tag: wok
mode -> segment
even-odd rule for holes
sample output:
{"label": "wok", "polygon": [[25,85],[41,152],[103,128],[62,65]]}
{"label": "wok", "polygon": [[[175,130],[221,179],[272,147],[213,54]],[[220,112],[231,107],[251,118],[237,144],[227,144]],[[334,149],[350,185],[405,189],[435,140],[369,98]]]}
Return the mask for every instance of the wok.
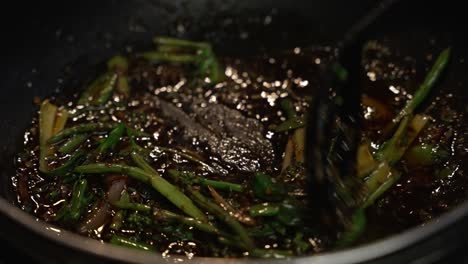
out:
{"label": "wok", "polygon": [[[15,206],[15,196],[10,187],[11,178],[14,174],[14,155],[21,145],[23,133],[37,110],[32,103],[34,96],[44,97],[56,91],[69,93],[80,89],[83,78],[92,78],[97,66],[107,58],[119,52],[150,48],[153,35],[167,35],[211,42],[219,54],[241,55],[259,53],[265,50],[278,50],[315,44],[332,44],[343,35],[348,27],[369,11],[376,1],[263,1],[166,0],[154,1],[130,0],[125,1],[103,0],[99,1],[59,2],[34,2],[18,1],[4,7],[1,26],[6,47],[1,51],[3,61],[0,67],[0,179],[1,183],[0,214],[0,237],[14,248],[40,262],[55,263],[76,263],[86,261],[90,263],[122,261],[159,263],[177,261],[177,257],[164,259],[157,253],[141,252],[105,244],[62,230],[38,220]],[[384,16],[383,22],[373,25],[370,37],[389,39],[398,46],[402,53],[421,57],[435,45],[452,46],[455,58],[442,82],[440,94],[452,93],[459,98],[459,107],[465,108],[464,84],[468,84],[466,75],[467,65],[462,62],[468,53],[464,24],[463,9],[456,1],[416,1],[400,2]],[[292,263],[404,263],[408,262],[429,263],[452,256],[468,245],[468,201],[423,226],[368,244],[340,251],[294,258],[286,261]],[[238,259],[193,258],[189,263],[263,263],[263,260]]]}

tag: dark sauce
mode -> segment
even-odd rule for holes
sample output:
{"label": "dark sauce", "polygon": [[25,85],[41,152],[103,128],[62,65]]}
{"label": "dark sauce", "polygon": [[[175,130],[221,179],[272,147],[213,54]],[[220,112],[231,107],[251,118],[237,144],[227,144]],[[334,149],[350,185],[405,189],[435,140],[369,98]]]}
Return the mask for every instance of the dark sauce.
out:
{"label": "dark sauce", "polygon": [[[280,55],[267,55],[240,59],[226,57],[221,60],[225,68],[226,81],[213,85],[207,81],[196,87],[191,85],[192,78],[187,68],[168,64],[154,65],[136,58],[131,59],[129,73],[132,95],[129,100],[116,96],[104,106],[89,110],[75,105],[76,97],[59,95],[53,98],[54,104],[66,106],[71,114],[67,127],[82,123],[97,122],[123,122],[136,129],[149,133],[151,137],[139,139],[138,144],[149,151],[153,166],[165,179],[169,168],[190,170],[209,179],[218,179],[248,185],[255,171],[265,172],[290,185],[290,195],[303,203],[305,199],[303,173],[290,178],[280,174],[288,133],[275,133],[273,128],[286,119],[278,103],[283,97],[292,99],[298,113],[303,116],[308,106],[308,94],[319,82],[317,65],[327,63],[333,55],[331,47],[318,47],[310,50],[295,49]],[[465,199],[468,180],[463,174],[466,158],[466,129],[463,125],[466,118],[460,110],[452,108],[451,101],[456,99],[449,95],[440,95],[425,109],[433,119],[415,144],[430,143],[449,146],[450,159],[430,167],[413,167],[404,160],[398,165],[403,174],[398,183],[367,211],[369,223],[362,241],[370,241],[390,235],[421,224],[445,212]],[[189,140],[184,134],[186,129],[163,114],[159,105],[154,101],[155,96],[189,113],[195,103],[221,105],[236,111],[246,118],[256,120],[261,127],[262,138],[271,144],[271,153],[252,153],[253,158],[240,165],[223,161],[226,157],[213,152],[208,143],[195,139]],[[382,143],[381,131],[385,125],[402,106],[420,82],[431,61],[420,62],[415,58],[398,54],[383,43],[376,41],[369,44],[363,62],[364,73],[363,84],[366,95],[385,106],[387,112],[378,116],[372,106],[362,105],[365,118],[363,138],[371,140],[374,147]],[[25,134],[25,151],[17,157],[17,173],[12,182],[17,192],[19,205],[39,218],[75,232],[79,229],[77,225],[54,221],[54,216],[69,196],[72,188],[71,184],[56,178],[50,178],[38,172],[38,121],[33,119],[31,127]],[[118,231],[108,228],[112,211],[101,227],[82,234],[107,242],[113,234],[134,238],[152,245],[166,256],[173,254],[184,254],[188,256],[242,256],[242,251],[221,245],[210,236],[182,225],[134,226],[124,226]],[[125,176],[117,175],[87,176],[95,197],[102,197],[115,179],[125,179],[128,192],[134,201],[165,209],[176,211],[175,207],[168,203],[165,198],[149,187]],[[294,254],[310,254],[332,248],[334,238],[313,228],[284,230],[284,237],[255,240],[258,248],[290,249],[295,232],[302,232],[304,239],[310,246],[307,251]],[[250,191],[242,193],[223,193],[225,199],[241,212],[247,213],[249,207],[260,202]],[[218,170],[215,174],[181,156],[166,153],[157,147],[167,147],[193,154]],[[116,152],[101,158],[106,162],[123,162],[122,153],[131,143],[123,140]],[[102,134],[89,139],[83,148],[89,152],[95,147],[94,142],[106,135]],[[69,156],[56,155],[57,164]],[[442,171],[446,166],[454,169],[444,176]],[[92,207],[102,202],[97,198]],[[201,116],[188,114],[195,119]],[[258,220],[257,225],[262,226],[262,222]]]}

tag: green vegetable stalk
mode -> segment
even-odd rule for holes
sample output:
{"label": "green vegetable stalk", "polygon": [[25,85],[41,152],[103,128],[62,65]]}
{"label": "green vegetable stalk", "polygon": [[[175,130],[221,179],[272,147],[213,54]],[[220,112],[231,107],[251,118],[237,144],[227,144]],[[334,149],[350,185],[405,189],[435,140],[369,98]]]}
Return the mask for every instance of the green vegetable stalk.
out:
{"label": "green vegetable stalk", "polygon": [[49,102],[49,100],[44,100],[41,105],[39,115],[40,148],[40,152],[39,167],[40,171],[44,172],[48,171],[48,167],[46,159],[50,154],[51,150],[47,143],[50,138],[54,135],[54,127],[57,110],[57,107]]}
{"label": "green vegetable stalk", "polygon": [[64,154],[68,154],[72,153],[82,144],[89,138],[89,135],[85,134],[78,134],[73,136],[62,145],[58,150],[60,153]]}
{"label": "green vegetable stalk", "polygon": [[400,160],[414,140],[416,139],[418,135],[423,129],[429,120],[428,116],[420,115],[415,115],[412,119],[409,115],[403,119],[394,135],[387,142],[383,143],[379,149],[376,154],[376,158],[381,161],[386,161],[390,163],[390,164],[394,164]]}
{"label": "green vegetable stalk", "polygon": [[208,76],[213,83],[220,83],[224,78],[224,71],[222,70],[210,44],[205,42],[196,42],[179,39],[164,37],[157,37],[153,39],[159,50],[152,52],[146,52],[138,55],[145,58],[150,61],[157,62],[169,62],[195,65],[197,69],[196,71],[198,75],[204,76]]}
{"label": "green vegetable stalk", "polygon": [[203,222],[207,222],[207,218],[192,202],[188,197],[181,192],[173,185],[168,182],[157,173],[152,172],[148,172],[142,169],[125,165],[117,164],[108,164],[98,163],[96,164],[92,164],[82,165],[75,168],[75,171],[79,173],[90,174],[118,173],[130,176],[144,183],[149,184],[157,191],[160,193],[170,201],[177,207],[187,214]]}
{"label": "green vegetable stalk", "polygon": [[451,49],[447,48],[440,54],[423,82],[410,100],[394,119],[386,131],[392,130],[395,125],[399,123],[397,130],[391,138],[382,144],[375,155],[380,164],[375,162],[367,149],[360,149],[358,156],[358,167],[359,177],[364,178],[370,169],[375,167],[369,177],[365,180],[363,190],[365,194],[361,207],[356,213],[353,222],[353,227],[347,230],[338,244],[338,246],[344,246],[348,245],[358,238],[364,229],[365,223],[365,216],[363,210],[374,203],[377,199],[397,181],[401,174],[390,167],[401,159],[412,143],[428,122],[429,118],[422,115],[416,115],[412,117],[415,110],[427,97],[430,91],[448,64]]}
{"label": "green vegetable stalk", "polygon": [[144,204],[138,203],[134,203],[132,202],[119,200],[112,203],[112,205],[120,209],[134,210],[136,211],[147,212],[151,212],[152,210],[153,209],[149,206]]}
{"label": "green vegetable stalk", "polygon": [[190,172],[182,172],[175,170],[169,170],[169,173],[172,178],[176,181],[181,181],[187,183],[191,185],[196,184],[198,184],[206,186],[210,186],[217,189],[229,191],[234,191],[239,192],[243,191],[243,189],[242,185],[232,183],[223,181],[219,181],[206,179],[196,175]]}
{"label": "green vegetable stalk", "polygon": [[277,204],[265,203],[261,203],[263,204],[258,204],[251,207],[250,207],[249,211],[250,215],[254,217],[263,216],[274,216],[278,214],[279,210],[279,206]]}
{"label": "green vegetable stalk", "polygon": [[286,191],[285,187],[281,184],[273,182],[273,181],[269,175],[262,173],[256,173],[253,182],[253,190],[255,195],[259,198],[266,201],[280,201],[286,196]]}
{"label": "green vegetable stalk", "polygon": [[292,101],[288,98],[286,98],[282,100],[281,99],[280,104],[285,114],[286,114],[287,120],[278,125],[275,129],[276,132],[283,132],[296,129],[301,128],[305,126],[305,122],[303,117],[298,117],[293,105]]}
{"label": "green vegetable stalk", "polygon": [[285,98],[280,101],[280,105],[285,113],[288,120],[289,119],[296,117],[297,115],[294,105],[290,98]]}
{"label": "green vegetable stalk", "polygon": [[214,226],[208,223],[202,222],[193,218],[186,217],[166,210],[160,209],[162,210],[159,210],[155,211],[154,215],[156,220],[160,221],[169,222],[176,222],[184,224],[195,228],[199,230],[210,234],[228,236]]}
{"label": "green vegetable stalk", "polygon": [[124,218],[124,212],[122,210],[118,210],[113,217],[111,222],[110,227],[113,230],[119,230],[121,228]]}
{"label": "green vegetable stalk", "polygon": [[365,230],[366,226],[366,220],[365,211],[362,209],[358,209],[353,215],[350,226],[349,227],[341,236],[335,245],[339,248],[341,248],[349,246],[354,242],[362,235]]}
{"label": "green vegetable stalk", "polygon": [[160,47],[181,47],[190,48],[201,49],[206,47],[210,44],[206,42],[197,42],[181,39],[166,37],[155,37],[153,40],[154,43]]}
{"label": "green vegetable stalk", "polygon": [[430,166],[440,162],[445,161],[449,158],[449,152],[440,146],[435,146],[431,144],[423,144],[425,143],[411,147],[405,154],[405,159],[409,165],[414,166]]}
{"label": "green vegetable stalk", "polygon": [[123,123],[119,123],[109,134],[107,138],[103,139],[98,148],[98,152],[102,154],[107,152],[113,150],[115,147],[119,142],[122,136],[124,135],[126,127]]}
{"label": "green vegetable stalk", "polygon": [[114,90],[116,82],[118,77],[117,73],[110,73],[108,72],[100,76],[90,84],[86,91],[83,93],[78,101],[78,104],[83,105],[88,104],[98,106],[96,105],[101,105],[107,102],[110,98]]}
{"label": "green vegetable stalk", "polygon": [[65,126],[68,119],[68,112],[64,107],[59,108],[55,105],[51,104],[49,100],[44,100],[41,105],[40,109],[39,118],[39,129],[40,133],[39,140],[40,149],[39,168],[41,172],[46,172],[49,170],[48,165],[46,160],[48,156],[52,155],[54,151],[48,144],[48,140],[55,135],[63,130]]}
{"label": "green vegetable stalk", "polygon": [[411,115],[414,111],[427,97],[432,88],[435,84],[446,67],[450,58],[451,48],[446,48],[440,53],[428,74],[426,76],[423,82],[413,96],[413,98],[407,102],[405,106],[393,120],[393,123],[397,124],[401,120],[406,116]]}
{"label": "green vegetable stalk", "polygon": [[90,197],[87,193],[88,183],[86,179],[82,179],[76,182],[75,182],[72,193],[72,196],[69,202],[62,207],[57,213],[55,217],[56,221],[60,220],[69,221],[78,221],[84,211],[88,206],[90,201]]}
{"label": "green vegetable stalk", "polygon": [[63,130],[66,124],[69,115],[67,109],[66,109],[62,107],[60,108],[58,108],[57,111],[56,116],[54,121],[53,134],[54,135],[58,133]]}
{"label": "green vegetable stalk", "polygon": [[69,173],[73,172],[73,168],[74,168],[79,165],[83,162],[85,161],[86,157],[85,153],[82,151],[76,151],[69,159],[69,160],[59,167],[49,171],[45,172],[48,175],[64,176],[68,174]]}
{"label": "green vegetable stalk", "polygon": [[152,167],[152,166],[148,164],[142,156],[136,152],[133,152],[130,154],[132,159],[137,166],[148,173],[157,174],[159,173]]}
{"label": "green vegetable stalk", "polygon": [[125,57],[118,55],[113,57],[107,61],[107,67],[109,71],[113,71],[119,74],[126,74],[126,73],[128,70],[128,61]]}
{"label": "green vegetable stalk", "polygon": [[116,124],[102,123],[85,123],[87,124],[82,124],[64,129],[60,132],[52,137],[49,138],[46,142],[49,144],[54,144],[59,142],[71,136],[78,135],[76,134],[91,133],[95,133],[99,132],[108,131],[112,129],[116,126]]}
{"label": "green vegetable stalk", "polygon": [[[370,176],[370,179],[366,182],[365,186],[367,187],[368,195],[361,208],[366,208],[371,205],[386,191],[395,183],[400,179],[401,173],[395,170],[389,168],[384,161]],[[374,183],[378,180],[378,184]]]}
{"label": "green vegetable stalk", "polygon": [[392,138],[383,144],[376,154],[376,158],[381,161],[381,162],[365,181],[363,190],[365,194],[364,197],[366,197],[363,203],[362,208],[368,207],[398,180],[401,174],[390,167],[401,159],[409,147],[428,122],[428,117],[420,115],[416,115],[410,120],[409,116],[404,118]]}
{"label": "green vegetable stalk", "polygon": [[187,186],[187,190],[195,202],[200,206],[217,217],[221,221],[225,222],[239,237],[239,240],[246,246],[249,251],[254,249],[255,244],[246,230],[236,219],[224,210],[219,206],[204,196],[199,192]]}
{"label": "green vegetable stalk", "polygon": [[357,156],[357,167],[356,171],[359,178],[363,178],[366,176],[376,168],[377,164],[369,148],[369,144],[367,142],[363,144],[362,144],[358,147]]}
{"label": "green vegetable stalk", "polygon": [[116,245],[125,247],[130,248],[146,251],[153,251],[154,249],[153,247],[145,243],[141,242],[135,240],[122,237],[117,235],[113,235],[110,240],[110,243]]}
{"label": "green vegetable stalk", "polygon": [[131,88],[130,90],[129,80],[127,76],[125,75],[120,75],[117,80],[116,89],[117,92],[127,98],[130,96]]}
{"label": "green vegetable stalk", "polygon": [[275,132],[283,132],[291,130],[293,130],[304,127],[305,126],[305,122],[303,117],[295,117],[288,119],[280,124],[275,128]]}
{"label": "green vegetable stalk", "polygon": [[200,184],[206,186],[210,186],[217,189],[228,191],[242,192],[244,190],[243,189],[242,185],[228,182],[224,181],[211,180],[203,178],[198,176],[196,180]]}
{"label": "green vegetable stalk", "polygon": [[128,63],[129,65],[127,58],[118,55],[111,58],[107,63],[108,70],[117,74],[117,78],[116,85],[115,89],[117,92],[125,97],[129,97],[130,95],[130,86],[129,86],[127,73],[128,71]]}
{"label": "green vegetable stalk", "polygon": [[183,63],[192,63],[197,61],[197,56],[195,55],[186,55],[172,54],[164,53],[157,51],[148,51],[150,52],[145,52],[138,55],[143,58],[144,58],[149,61],[155,63],[162,62]]}
{"label": "green vegetable stalk", "polygon": [[183,184],[185,188],[195,202],[200,206],[206,210],[211,213],[221,221],[225,222],[239,237],[240,242],[247,247],[248,250],[252,250],[254,247],[254,243],[245,229],[232,215],[227,212],[222,208],[203,195],[198,191],[193,189],[191,182],[187,181],[181,181],[182,173],[175,170],[170,170],[169,174],[174,180],[179,181]]}

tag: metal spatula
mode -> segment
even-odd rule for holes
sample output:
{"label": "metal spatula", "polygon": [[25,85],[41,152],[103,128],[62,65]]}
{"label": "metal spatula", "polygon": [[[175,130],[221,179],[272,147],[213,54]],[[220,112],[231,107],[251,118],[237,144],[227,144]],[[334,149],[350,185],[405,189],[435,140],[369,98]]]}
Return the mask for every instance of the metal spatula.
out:
{"label": "metal spatula", "polygon": [[335,228],[339,226],[343,227],[348,223],[360,200],[359,193],[360,183],[355,179],[356,151],[359,141],[361,112],[360,103],[361,93],[359,85],[361,51],[367,36],[371,33],[372,27],[397,0],[387,0],[381,2],[347,31],[342,40],[338,41],[338,54],[335,61],[322,68],[322,83],[313,96],[313,101],[308,113],[306,131],[306,144],[307,170],[310,204],[314,214],[319,213],[320,217],[320,222]]}

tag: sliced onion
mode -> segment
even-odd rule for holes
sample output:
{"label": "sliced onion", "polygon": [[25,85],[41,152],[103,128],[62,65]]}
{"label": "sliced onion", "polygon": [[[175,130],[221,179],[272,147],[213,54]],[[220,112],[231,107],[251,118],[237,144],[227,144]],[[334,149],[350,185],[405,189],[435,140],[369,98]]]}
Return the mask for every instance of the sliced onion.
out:
{"label": "sliced onion", "polygon": [[106,201],[101,201],[95,206],[87,216],[85,220],[82,222],[78,228],[78,232],[81,233],[87,233],[90,231],[95,230],[107,223],[110,219],[111,215],[111,210],[110,204]]}
{"label": "sliced onion", "polygon": [[110,220],[111,214],[111,207],[110,203],[120,200],[121,195],[126,185],[126,178],[118,177],[113,177],[112,180],[109,180],[110,184],[111,184],[108,190],[106,200],[101,201],[94,207],[80,226],[79,225],[78,231],[81,233],[86,233],[92,230],[96,230],[105,224]]}
{"label": "sliced onion", "polygon": [[123,190],[124,190],[126,183],[126,181],[121,179],[122,180],[113,181],[110,186],[107,193],[107,200],[111,203],[115,202],[119,200],[120,200],[121,195]]}
{"label": "sliced onion", "polygon": [[21,203],[25,204],[30,202],[29,190],[28,183],[28,179],[26,175],[20,175],[19,179],[18,177],[17,189]]}
{"label": "sliced onion", "polygon": [[128,180],[128,176],[117,174],[109,174],[111,175],[107,175],[104,179],[104,183],[105,181],[106,186],[108,186],[112,185],[113,182],[123,180],[127,181]]}

